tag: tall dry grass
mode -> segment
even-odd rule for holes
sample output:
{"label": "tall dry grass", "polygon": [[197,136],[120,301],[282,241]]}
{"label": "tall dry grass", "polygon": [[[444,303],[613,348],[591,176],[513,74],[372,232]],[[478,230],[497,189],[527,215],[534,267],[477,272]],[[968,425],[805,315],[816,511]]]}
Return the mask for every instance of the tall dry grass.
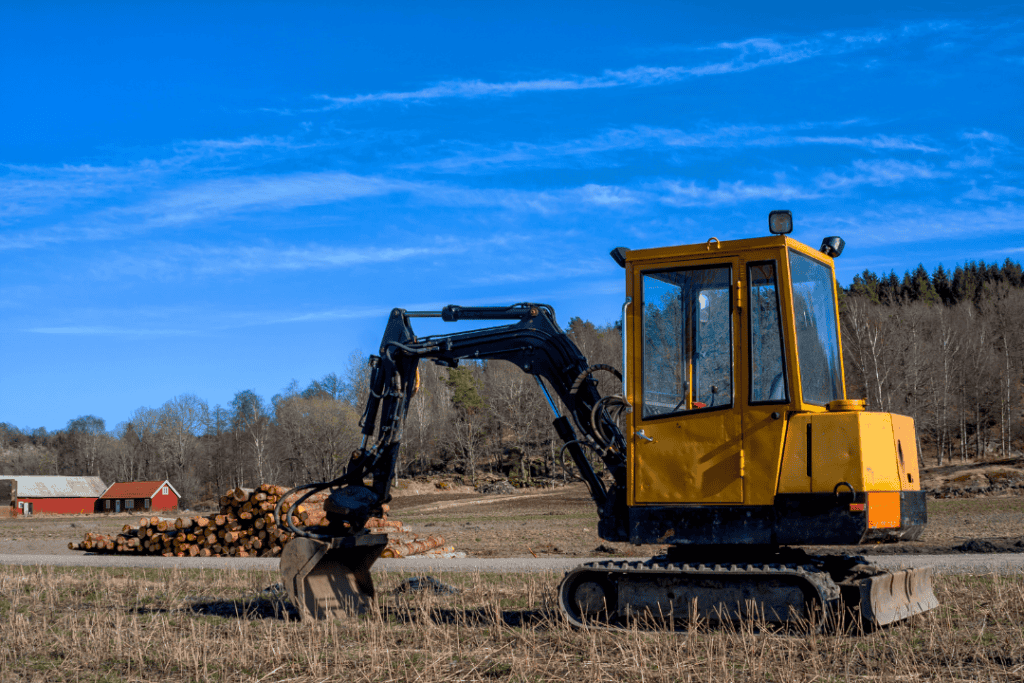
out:
{"label": "tall dry grass", "polygon": [[899,626],[867,635],[790,631],[761,631],[752,622],[713,630],[699,625],[680,632],[572,630],[559,616],[553,600],[558,577],[551,575],[443,575],[438,577],[462,590],[457,595],[394,594],[403,576],[378,576],[379,610],[360,619],[296,623],[280,599],[261,591],[278,578],[265,572],[178,570],[98,570],[0,566],[0,681],[67,681],[525,681],[812,681],[1021,680],[1024,676],[1024,576],[942,577],[936,586],[943,607]]}

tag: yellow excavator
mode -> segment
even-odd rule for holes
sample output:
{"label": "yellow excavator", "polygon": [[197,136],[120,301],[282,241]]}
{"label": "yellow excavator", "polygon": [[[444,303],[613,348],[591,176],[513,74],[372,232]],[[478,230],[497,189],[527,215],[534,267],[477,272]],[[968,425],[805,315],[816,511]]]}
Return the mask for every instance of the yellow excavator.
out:
{"label": "yellow excavator", "polygon": [[[625,272],[625,300],[622,311],[623,371],[589,362],[556,322],[551,306],[526,303],[502,307],[446,307],[440,311],[392,310],[377,356],[371,356],[370,390],[362,420],[362,442],[339,479],[296,487],[289,496],[293,508],[319,491],[331,490],[324,504],[328,527],[302,528],[278,505],[277,518],[296,535],[283,551],[281,569],[289,595],[305,618],[319,618],[368,609],[375,595],[369,569],[384,549],[386,535],[368,533],[364,525],[388,503],[407,412],[418,385],[417,363],[423,358],[453,368],[462,360],[505,360],[533,375],[554,416],[554,428],[597,504],[600,537],[608,541],[666,545],[666,553],[646,560],[590,562],[568,572],[559,587],[559,607],[571,623],[621,626],[642,619],[658,624],[684,624],[694,617],[714,621],[756,617],[776,624],[853,611],[867,628],[889,624],[936,607],[929,568],[887,572],[858,556],[806,553],[800,546],[848,545],[918,538],[926,522],[926,499],[920,485],[915,428],[911,417],[866,411],[864,401],[846,398],[833,260],[844,250],[841,237],[827,237],[818,250],[791,239],[792,217],[788,210],[769,214],[770,237],[635,250],[619,247],[610,253]],[[506,320],[506,325],[418,338],[410,321],[427,316],[449,321]],[[621,379],[622,393],[601,395],[598,381],[610,373]]]}

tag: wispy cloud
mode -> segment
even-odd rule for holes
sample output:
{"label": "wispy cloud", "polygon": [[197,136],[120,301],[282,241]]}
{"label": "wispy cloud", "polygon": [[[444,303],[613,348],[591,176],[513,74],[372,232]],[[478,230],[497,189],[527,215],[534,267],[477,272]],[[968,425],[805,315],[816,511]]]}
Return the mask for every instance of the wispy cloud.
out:
{"label": "wispy cloud", "polygon": [[[399,168],[411,170],[427,169],[448,173],[462,173],[477,169],[487,170],[527,165],[552,166],[578,163],[580,159],[606,155],[609,159],[604,165],[621,163],[617,153],[639,150],[668,150],[680,148],[723,150],[799,146],[843,146],[883,151],[914,151],[924,153],[944,152],[943,146],[923,136],[875,135],[816,135],[798,134],[813,130],[835,130],[857,125],[857,121],[842,122],[806,122],[772,126],[745,124],[732,124],[687,130],[641,126],[625,129],[611,129],[590,137],[545,144],[518,141],[496,148],[462,145],[468,148],[427,161],[400,164]],[[587,161],[591,165],[601,162]]]}
{"label": "wispy cloud", "polygon": [[[69,336],[162,337],[192,336],[255,327],[299,323],[386,317],[391,309],[380,307],[364,307],[360,308],[342,308],[313,311],[299,314],[276,311],[219,311],[214,315],[207,311],[208,320],[195,328],[169,326],[165,327],[137,327],[101,324],[84,325],[74,324],[29,328],[24,331],[35,334]],[[125,312],[103,314],[98,312],[96,317],[124,317]]]}
{"label": "wispy cloud", "polygon": [[853,162],[853,173],[844,174],[828,171],[819,175],[816,182],[822,189],[835,190],[861,185],[871,185],[877,187],[893,186],[911,180],[947,178],[952,174],[923,163],[912,163],[889,159],[881,160],[857,160]]}
{"label": "wispy cloud", "polygon": [[930,153],[941,152],[940,148],[928,145],[912,139],[882,135],[865,137],[823,136],[798,136],[792,139],[797,144],[836,145],[861,147],[882,150],[893,150],[916,151]]}
{"label": "wispy cloud", "polygon": [[567,256],[563,259],[545,258],[525,268],[510,263],[510,267],[469,279],[469,285],[496,285],[500,284],[546,282],[554,280],[565,281],[575,278],[603,274],[607,274],[610,259],[583,259]]}
{"label": "wispy cloud", "polygon": [[721,182],[714,187],[704,187],[693,181],[686,183],[675,181],[666,181],[660,185],[664,192],[658,201],[666,205],[678,207],[714,206],[766,199],[782,201],[791,201],[799,199],[810,199],[819,196],[816,192],[783,182],[772,185],[764,185],[750,184],[743,181]]}
{"label": "wispy cloud", "polygon": [[988,187],[982,188],[975,186],[961,196],[965,199],[981,201],[1001,201],[1014,198],[1024,198],[1024,188],[1013,186],[995,184]]}
{"label": "wispy cloud", "polygon": [[63,206],[112,196],[131,188],[141,188],[153,182],[158,172],[157,165],[147,160],[129,166],[64,165],[51,167],[7,164],[0,164],[0,183],[4,188],[0,195],[0,225],[9,225],[19,220],[47,213]]}
{"label": "wispy cloud", "polygon": [[[968,233],[973,244],[983,244],[997,236],[1018,234],[1024,221],[1024,206],[1010,204],[954,208],[917,202],[889,202],[884,204],[852,214],[819,213],[801,218],[801,224],[825,234],[840,234],[847,238],[848,245],[853,242],[877,247],[894,244],[927,243],[951,239],[963,240]],[[970,226],[966,233],[965,226]]]}
{"label": "wispy cloud", "polygon": [[302,247],[271,248],[267,247],[243,247],[235,249],[220,248],[201,251],[195,266],[196,272],[202,274],[216,274],[230,272],[266,272],[278,270],[288,271],[345,267],[375,263],[388,263],[413,258],[453,254],[465,251],[467,247],[457,244],[438,247],[374,248],[356,249],[318,245]]}
{"label": "wispy cloud", "polygon": [[[406,205],[478,209],[545,215],[584,209],[634,211],[659,204],[671,206],[717,206],[759,199],[788,200],[817,198],[825,191],[847,190],[862,185],[889,187],[910,181],[951,177],[951,172],[926,163],[877,159],[854,161],[847,171],[827,171],[813,175],[804,172],[804,182],[780,180],[768,184],[747,180],[722,180],[712,185],[685,177],[621,184],[588,183],[574,187],[528,190],[501,187],[481,188],[435,181],[413,181],[377,175],[365,176],[339,171],[328,171],[218,179],[149,192],[149,197],[138,203],[118,205],[81,214],[74,219],[53,226],[0,235],[0,250],[25,249],[77,241],[113,240],[160,230],[182,230],[240,219],[245,216],[377,199],[390,195],[406,195],[398,200]],[[196,269],[205,272],[270,268],[285,270],[359,262],[365,256],[350,250],[305,249],[300,247],[268,250],[254,247],[206,259],[202,254],[190,255]],[[376,259],[405,258],[402,249],[377,251]]]}
{"label": "wispy cloud", "polygon": [[252,211],[285,211],[307,206],[315,206],[417,189],[416,183],[376,176],[361,176],[343,172],[328,171],[277,175],[236,177],[183,185],[149,193],[150,197],[145,201],[93,211],[78,218],[75,222],[0,236],[0,251],[31,248],[72,241],[113,239],[128,233],[138,233],[160,228],[188,227],[194,224]]}
{"label": "wispy cloud", "polygon": [[377,103],[419,103],[441,99],[472,99],[484,97],[511,96],[527,93],[569,91],[624,87],[648,87],[677,82],[687,79],[744,72],[769,66],[795,63],[826,54],[838,54],[862,49],[891,39],[888,33],[875,32],[866,34],[838,36],[830,33],[803,39],[784,41],[768,38],[753,38],[690,49],[694,55],[712,51],[725,54],[725,58],[688,65],[652,66],[639,65],[624,69],[607,69],[599,75],[585,76],[576,75],[509,81],[491,82],[475,79],[451,79],[413,90],[371,93],[347,96],[316,95],[316,99],[326,102],[321,111]]}
{"label": "wispy cloud", "polygon": [[248,275],[274,272],[334,269],[462,253],[467,250],[466,242],[453,242],[445,244],[396,248],[378,247],[358,248],[311,244],[302,246],[282,245],[211,247],[178,244],[166,245],[152,245],[147,256],[115,252],[90,268],[94,276],[112,279],[122,279],[129,276],[149,279],[179,278],[186,274],[201,276],[213,276],[239,274]]}

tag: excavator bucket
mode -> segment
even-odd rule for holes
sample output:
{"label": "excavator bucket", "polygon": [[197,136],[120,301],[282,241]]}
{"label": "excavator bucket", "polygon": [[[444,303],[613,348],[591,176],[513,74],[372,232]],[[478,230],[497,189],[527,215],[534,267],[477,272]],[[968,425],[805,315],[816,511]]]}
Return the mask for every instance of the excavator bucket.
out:
{"label": "excavator bucket", "polygon": [[375,594],[370,569],[381,555],[388,541],[387,535],[365,533],[356,536],[322,540],[303,537],[293,538],[284,548],[280,562],[280,568],[288,595],[303,619],[320,619],[344,617],[364,613],[370,608]]}
{"label": "excavator bucket", "polygon": [[862,621],[866,627],[875,627],[887,625],[927,611],[936,608],[939,604],[932,587],[932,567],[890,571],[860,580],[860,609]]}

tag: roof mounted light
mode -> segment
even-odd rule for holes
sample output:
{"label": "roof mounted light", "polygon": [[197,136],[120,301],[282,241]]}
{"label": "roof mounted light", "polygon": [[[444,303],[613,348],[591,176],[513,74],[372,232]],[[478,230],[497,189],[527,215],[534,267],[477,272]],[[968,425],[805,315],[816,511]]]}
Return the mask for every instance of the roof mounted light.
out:
{"label": "roof mounted light", "polygon": [[845,246],[845,242],[841,237],[835,236],[825,237],[820,248],[821,252],[834,259],[840,256]]}
{"label": "roof mounted light", "polygon": [[769,213],[769,229],[772,234],[779,235],[785,235],[790,233],[793,228],[791,211],[787,210],[774,210]]}
{"label": "roof mounted light", "polygon": [[610,252],[610,254],[617,264],[621,267],[625,268],[626,260],[626,256],[630,250],[624,247],[618,247]]}

